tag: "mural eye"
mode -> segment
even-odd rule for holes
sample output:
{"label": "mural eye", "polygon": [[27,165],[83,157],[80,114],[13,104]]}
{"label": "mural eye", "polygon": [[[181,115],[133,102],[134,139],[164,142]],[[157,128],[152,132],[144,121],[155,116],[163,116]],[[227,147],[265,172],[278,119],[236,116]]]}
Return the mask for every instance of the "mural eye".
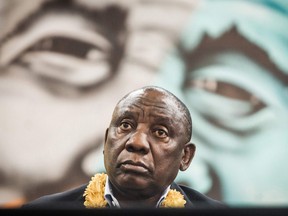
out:
{"label": "mural eye", "polygon": [[232,84],[226,82],[214,80],[212,79],[194,79],[189,82],[188,85],[191,88],[203,90],[214,94],[217,95],[232,99],[239,100],[245,102],[249,104],[251,108],[251,110],[248,114],[252,114],[266,107],[266,104],[262,101],[256,96],[242,88]]}
{"label": "mural eye", "polygon": [[27,69],[31,73],[37,77],[44,85],[48,89],[55,94],[66,96],[76,96],[83,93],[108,79],[112,74],[110,60],[111,56],[110,55],[109,49],[104,50],[101,46],[76,38],[71,38],[67,36],[49,36],[36,41],[20,53],[17,56],[11,65],[15,64]]}
{"label": "mural eye", "polygon": [[[27,50],[30,51],[49,51],[74,56],[80,58],[84,58],[91,59],[91,60],[96,57],[95,54],[95,50],[101,51],[92,44],[79,40],[71,38],[65,37],[60,37],[54,36],[56,37],[48,37],[41,40],[35,43],[32,47]],[[94,51],[94,56],[93,54]]]}

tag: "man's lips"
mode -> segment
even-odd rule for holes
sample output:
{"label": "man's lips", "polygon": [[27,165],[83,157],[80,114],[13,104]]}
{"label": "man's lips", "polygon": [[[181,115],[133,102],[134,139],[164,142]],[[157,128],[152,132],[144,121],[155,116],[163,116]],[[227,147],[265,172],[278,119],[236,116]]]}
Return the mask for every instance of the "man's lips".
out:
{"label": "man's lips", "polygon": [[144,163],[140,162],[135,162],[131,160],[128,160],[122,163],[120,163],[120,169],[125,172],[133,172],[142,173],[149,172],[149,169],[148,168]]}

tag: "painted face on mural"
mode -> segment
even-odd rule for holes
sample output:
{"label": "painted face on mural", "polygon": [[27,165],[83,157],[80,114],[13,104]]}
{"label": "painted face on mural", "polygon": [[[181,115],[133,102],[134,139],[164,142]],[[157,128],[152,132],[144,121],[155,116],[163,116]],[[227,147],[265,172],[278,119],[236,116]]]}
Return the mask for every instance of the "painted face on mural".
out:
{"label": "painted face on mural", "polygon": [[109,123],[109,117],[112,112],[113,106],[120,96],[129,91],[149,82],[153,78],[153,74],[144,70],[130,71],[138,66],[126,64],[123,73],[119,67],[126,44],[126,30],[127,12],[125,8],[107,4],[99,8],[88,7],[79,3],[56,1],[51,1],[42,5],[30,15],[17,24],[17,28],[2,39],[1,47],[0,102],[1,135],[0,142],[0,173],[3,178],[2,185],[4,198],[9,200],[9,196],[34,198],[47,190],[51,192],[59,187],[69,187],[82,181],[95,170],[95,166],[101,169],[102,164],[97,164],[97,153],[93,155],[93,162],[89,160],[89,153],[98,150],[103,143],[105,129]]}
{"label": "painted face on mural", "polygon": [[[288,176],[285,171],[287,162],[287,146],[288,140],[286,131],[288,119],[287,89],[288,83],[288,64],[282,58],[288,54],[280,47],[285,46],[282,38],[288,38],[288,34],[280,26],[276,26],[260,13],[251,13],[251,6],[254,11],[264,11],[277,19],[279,23],[286,23],[288,18],[269,5],[244,2],[207,1],[207,4],[194,14],[193,20],[183,33],[181,44],[176,55],[172,55],[160,72],[159,83],[182,98],[189,106],[196,125],[194,132],[196,141],[199,145],[198,150],[199,156],[194,162],[195,166],[189,171],[179,175],[179,180],[189,183],[231,204],[282,204],[288,201],[288,189],[287,184]],[[264,36],[254,32],[270,32]],[[215,18],[207,21],[207,14]],[[178,79],[170,79],[177,73]],[[254,22],[245,22],[244,17]],[[220,17],[227,16],[224,22]],[[224,10],[229,7],[229,11]],[[243,7],[243,11],[238,9]],[[235,10],[235,14],[230,13]]]}
{"label": "painted face on mural", "polygon": [[[115,104],[122,95],[132,90],[151,83],[155,78],[160,62],[174,43],[178,29],[190,13],[189,3],[184,8],[181,2],[175,1],[168,2],[162,5],[161,1],[151,1],[148,5],[137,1],[132,4],[128,1],[99,1],[87,0],[83,1],[75,0],[67,1],[43,0],[30,2],[18,0],[12,0],[3,7],[5,24],[0,36],[0,104],[0,150],[0,173],[1,177],[0,188],[0,200],[8,201],[20,197],[32,199],[44,194],[66,189],[87,180],[96,171],[104,171],[102,148],[105,131]],[[173,22],[166,23],[171,14],[175,14]]]}

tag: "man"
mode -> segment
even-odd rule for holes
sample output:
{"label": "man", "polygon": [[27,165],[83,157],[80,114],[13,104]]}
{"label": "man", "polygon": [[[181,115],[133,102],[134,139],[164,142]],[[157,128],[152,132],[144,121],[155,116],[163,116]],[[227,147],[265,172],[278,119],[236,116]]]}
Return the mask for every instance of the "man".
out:
{"label": "man", "polygon": [[118,208],[139,207],[197,207],[201,206],[218,207],[222,206],[222,204],[190,188],[174,183],[179,170],[184,171],[189,167],[195,152],[196,146],[190,142],[192,133],[192,123],[189,111],[185,105],[175,96],[166,90],[155,86],[148,86],[131,92],[119,101],[114,110],[109,128],[106,131],[104,149],[104,160],[105,168],[107,173],[97,174],[93,177],[89,184],[62,193],[49,195],[42,197],[23,206],[24,208],[47,207],[59,204],[69,205],[89,208],[96,207],[114,207]]}

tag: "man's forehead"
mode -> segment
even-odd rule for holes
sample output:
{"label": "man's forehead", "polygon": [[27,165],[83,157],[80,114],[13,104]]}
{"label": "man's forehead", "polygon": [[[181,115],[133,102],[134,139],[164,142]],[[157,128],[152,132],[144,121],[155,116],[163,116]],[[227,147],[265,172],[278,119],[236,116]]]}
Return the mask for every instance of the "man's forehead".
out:
{"label": "man's forehead", "polygon": [[177,122],[180,123],[182,115],[181,113],[174,113],[176,112],[165,108],[164,106],[160,107],[160,106],[148,106],[141,104],[133,103],[135,104],[132,104],[120,107],[116,111],[114,118],[114,120],[119,120],[125,118],[130,119],[134,119],[135,121],[142,122],[149,122],[155,124],[155,123],[159,124],[163,124],[167,126],[170,125],[170,126],[175,125],[173,124]]}
{"label": "man's forehead", "polygon": [[[155,106],[160,108],[164,106],[165,107],[167,103],[173,106],[177,106],[176,105],[175,101],[172,101],[170,96],[167,94],[163,92],[155,90],[145,91],[142,89],[141,89],[131,93],[122,99],[120,103],[117,105],[122,106],[127,106],[136,105],[138,104],[142,106]],[[170,104],[173,103],[175,104]]]}
{"label": "man's forehead", "polygon": [[168,94],[164,92],[158,91],[145,91],[141,90],[139,91],[133,92],[124,98],[118,103],[116,111],[123,113],[133,112],[133,111],[141,113],[146,115],[148,114],[152,117],[168,116],[171,118],[181,118],[183,114],[182,113],[179,108],[179,105],[175,99]]}

